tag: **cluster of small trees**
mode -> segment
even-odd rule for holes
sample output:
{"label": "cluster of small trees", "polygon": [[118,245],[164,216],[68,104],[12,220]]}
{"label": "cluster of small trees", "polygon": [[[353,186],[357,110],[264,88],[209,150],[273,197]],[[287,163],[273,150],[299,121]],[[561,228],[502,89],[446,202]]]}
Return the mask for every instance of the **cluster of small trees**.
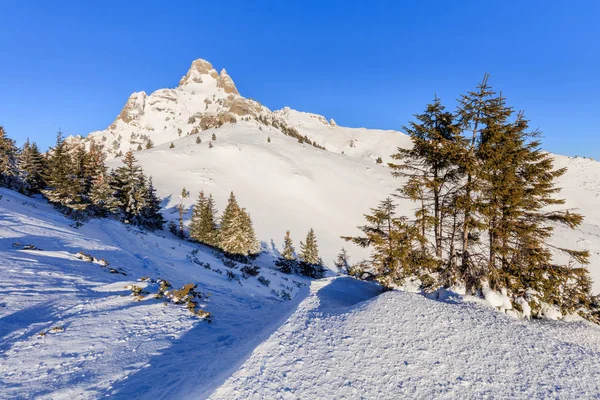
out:
{"label": "cluster of small trees", "polygon": [[325,268],[322,260],[319,256],[317,240],[313,229],[311,228],[308,233],[304,242],[300,242],[300,255],[296,255],[292,240],[290,236],[290,230],[285,233],[283,250],[275,264],[281,272],[288,274],[297,273],[312,278],[318,279],[323,277],[325,272]]}
{"label": "cluster of small trees", "polygon": [[[439,287],[465,286],[467,293],[478,293],[490,289],[506,293],[517,310],[525,301],[531,307],[533,315],[539,314],[544,305],[556,306],[564,313],[578,312],[590,316],[599,299],[590,295],[591,281],[585,266],[589,256],[588,251],[559,248],[548,243],[556,223],[575,229],[584,218],[576,212],[557,208],[565,201],[555,197],[559,189],[555,187],[555,180],[565,173],[565,169],[554,170],[552,156],[540,150],[539,131],[531,129],[523,113],[517,113],[507,105],[504,97],[492,91],[486,77],[476,90],[460,97],[456,113],[448,112],[437,98],[404,129],[410,135],[413,145],[410,149],[400,149],[392,156],[396,163],[390,163],[394,176],[405,179],[396,196],[414,201],[417,206],[413,219],[397,215],[395,202],[390,198],[384,200],[366,216],[367,225],[360,227],[365,236],[344,238],[360,246],[373,248],[370,272],[385,286],[399,285],[411,278],[420,281],[424,289],[434,290]],[[553,261],[553,253],[566,253],[572,260],[564,266]]]}
{"label": "cluster of small trees", "polygon": [[164,222],[160,210],[160,203],[150,178],[145,175],[130,150],[123,159],[123,165],[109,173],[105,163],[105,154],[100,146],[92,142],[87,150],[83,145],[68,143],[58,133],[56,145],[43,155],[36,144],[26,141],[21,149],[17,149],[14,142],[6,136],[4,129],[0,127],[0,186],[18,190],[27,195],[41,193],[62,212],[74,218],[90,216],[105,217],[112,216],[126,223],[137,225],[150,229],[160,229]]}
{"label": "cluster of small trees", "polygon": [[201,191],[194,206],[189,228],[189,235],[192,240],[221,250],[227,255],[234,258],[239,257],[243,258],[256,255],[260,250],[250,215],[245,209],[240,207],[233,192],[231,192],[227,205],[221,217],[217,217],[218,212],[211,193],[208,197]]}

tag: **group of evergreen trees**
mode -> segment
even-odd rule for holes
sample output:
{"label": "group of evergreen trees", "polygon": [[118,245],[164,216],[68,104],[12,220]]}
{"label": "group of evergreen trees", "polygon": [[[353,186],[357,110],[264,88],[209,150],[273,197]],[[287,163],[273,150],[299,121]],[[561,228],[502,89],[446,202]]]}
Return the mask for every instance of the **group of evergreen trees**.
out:
{"label": "group of evergreen trees", "polygon": [[[574,211],[557,208],[565,201],[554,196],[561,190],[555,187],[555,180],[565,173],[565,169],[554,170],[552,156],[540,150],[539,131],[529,129],[529,124],[523,113],[515,113],[502,95],[494,92],[488,84],[487,75],[476,90],[461,96],[456,112],[448,112],[437,97],[405,130],[414,145],[408,149],[401,148],[391,157],[398,162],[389,164],[395,176],[405,179],[396,196],[414,201],[417,205],[413,220],[397,215],[394,200],[387,198],[366,217],[367,225],[360,227],[365,236],[344,238],[360,246],[373,248],[372,271],[383,285],[392,286],[401,284],[408,278],[418,278],[425,289],[463,285],[469,293],[479,293],[486,288],[506,292],[518,310],[524,300],[531,306],[534,316],[546,304],[558,307],[565,313],[579,312],[590,316],[589,308],[599,301],[590,295],[591,281],[585,266],[589,256],[587,251],[559,248],[548,243],[556,223],[574,229],[581,223],[583,217]],[[572,260],[566,265],[557,265],[553,260],[553,253],[566,253]]]}
{"label": "group of evergreen trees", "polygon": [[161,229],[164,222],[160,210],[160,203],[150,178],[145,175],[130,150],[125,156],[122,166],[109,173],[105,163],[105,154],[100,146],[92,142],[87,150],[83,145],[69,143],[64,140],[60,132],[57,136],[56,145],[43,155],[36,144],[26,141],[21,149],[17,148],[13,140],[7,137],[4,129],[0,126],[0,186],[18,190],[27,195],[41,193],[62,212],[74,218],[90,216],[105,217],[112,216],[126,223],[137,225],[150,229]]}
{"label": "group of evergreen trees", "polygon": [[201,191],[194,206],[189,228],[189,235],[192,240],[220,249],[227,255],[234,258],[243,258],[256,255],[260,250],[250,215],[245,209],[240,207],[233,192],[231,192],[227,205],[220,219],[216,217],[218,213],[212,195],[207,196]]}
{"label": "group of evergreen trees", "polygon": [[275,264],[280,271],[288,274],[297,273],[312,278],[318,279],[324,277],[325,269],[323,262],[319,256],[317,240],[313,229],[311,228],[308,233],[304,242],[300,242],[300,253],[297,258],[289,230],[285,233],[283,250]]}

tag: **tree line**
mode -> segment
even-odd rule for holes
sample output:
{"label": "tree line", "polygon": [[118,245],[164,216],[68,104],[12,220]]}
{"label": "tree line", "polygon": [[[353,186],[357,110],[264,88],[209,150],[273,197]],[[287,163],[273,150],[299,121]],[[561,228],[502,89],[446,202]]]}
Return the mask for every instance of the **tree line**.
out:
{"label": "tree line", "polygon": [[[592,283],[586,265],[589,259],[589,251],[564,248],[551,243],[554,226],[561,225],[574,229],[582,223],[583,216],[573,210],[559,208],[566,202],[557,197],[556,179],[566,172],[564,168],[554,169],[552,156],[541,150],[540,131],[531,129],[523,112],[515,112],[502,95],[493,91],[486,76],[477,89],[461,96],[454,112],[447,111],[438,97],[404,129],[412,141],[411,149],[398,148],[390,165],[393,176],[403,179],[403,184],[393,196],[413,201],[416,206],[414,216],[399,215],[393,197],[386,198],[366,216],[366,225],[359,227],[363,236],[343,238],[360,246],[373,248],[371,261],[347,268],[353,275],[375,278],[386,287],[401,285],[410,280],[418,282],[423,290],[433,291],[439,288],[463,287],[467,294],[479,294],[489,289],[507,294],[516,310],[530,309],[533,316],[542,315],[546,306],[558,307],[564,314],[577,312],[590,319],[600,320],[599,298],[591,294]],[[571,261],[563,264],[556,263],[553,258],[558,253],[566,254]],[[346,269],[347,261],[341,254],[337,264]]]}

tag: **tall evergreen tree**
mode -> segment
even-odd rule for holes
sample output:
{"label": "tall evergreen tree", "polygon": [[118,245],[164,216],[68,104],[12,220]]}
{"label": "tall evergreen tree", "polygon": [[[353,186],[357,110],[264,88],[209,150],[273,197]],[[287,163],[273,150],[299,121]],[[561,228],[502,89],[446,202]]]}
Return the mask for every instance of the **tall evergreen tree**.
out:
{"label": "tall evergreen tree", "polygon": [[30,143],[29,139],[27,139],[23,146],[19,155],[19,179],[23,193],[29,195],[40,192],[40,190],[44,188],[45,183],[43,178],[45,161],[36,143]]}
{"label": "tall evergreen tree", "polygon": [[163,228],[165,221],[160,211],[161,209],[161,199],[157,196],[151,176],[147,180],[144,192],[145,196],[144,197],[145,206],[142,210],[139,219],[139,225],[150,230],[159,230]]}
{"label": "tall evergreen tree", "polygon": [[0,186],[12,188],[16,186],[18,173],[17,164],[17,149],[14,141],[7,136],[4,128],[0,125]]}
{"label": "tall evergreen tree", "polygon": [[79,172],[78,167],[71,154],[72,147],[66,143],[59,132],[57,135],[56,145],[52,148],[48,157],[45,180],[47,185],[45,189],[41,191],[48,199],[52,203],[60,209],[70,215],[74,211],[82,211],[86,209],[88,204],[84,200],[82,196],[83,189],[81,180],[79,178]]}
{"label": "tall evergreen tree", "polygon": [[193,212],[190,224],[190,237],[194,240],[210,246],[218,246],[218,227],[216,221],[217,212],[212,195],[210,195],[207,199],[201,190],[197,201],[193,208]]}
{"label": "tall evergreen tree", "polygon": [[137,163],[132,151],[128,151],[122,160],[123,164],[114,171],[112,180],[115,191],[115,195],[120,205],[120,210],[122,218],[125,223],[138,224],[140,216],[146,205],[146,200],[148,196],[148,191],[146,185],[146,181],[142,169]]}
{"label": "tall evergreen tree", "polygon": [[242,225],[241,210],[233,192],[231,192],[228,202],[221,218],[221,222],[219,232],[219,246],[224,252],[235,255],[242,255],[244,256],[248,254],[245,250],[244,245],[244,240],[242,234]]}
{"label": "tall evergreen tree", "polygon": [[[405,132],[410,136],[413,146],[409,148],[398,148],[398,152],[391,157],[396,160],[400,160],[400,164],[389,164],[393,171],[393,175],[407,179],[405,184],[399,191],[399,196],[410,199],[420,204],[416,214],[416,223],[420,230],[423,239],[430,235],[434,238],[432,247],[437,258],[441,261],[443,256],[443,246],[445,226],[448,222],[447,210],[454,197],[461,178],[460,168],[458,162],[464,142],[452,113],[446,111],[437,96],[431,104],[427,105],[425,113],[414,115],[419,122],[411,122],[409,126],[404,128]],[[449,258],[455,256],[450,253]]]}
{"label": "tall evergreen tree", "polygon": [[241,221],[242,228],[242,232],[244,247],[248,255],[257,255],[260,251],[259,243],[256,237],[255,231],[253,225],[250,214],[244,209],[241,209],[241,215],[242,223]]}
{"label": "tall evergreen tree", "polygon": [[120,204],[116,196],[115,190],[111,184],[111,176],[107,172],[96,177],[92,182],[89,197],[91,205],[90,210],[95,216],[104,217],[117,213],[120,207]]}

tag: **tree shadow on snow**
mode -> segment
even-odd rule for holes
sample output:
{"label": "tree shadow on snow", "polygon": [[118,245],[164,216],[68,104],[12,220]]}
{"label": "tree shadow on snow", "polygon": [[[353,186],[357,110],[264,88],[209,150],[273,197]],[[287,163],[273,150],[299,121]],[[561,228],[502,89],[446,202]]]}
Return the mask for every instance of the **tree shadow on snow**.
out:
{"label": "tree shadow on snow", "polygon": [[346,313],[350,307],[375,297],[384,292],[381,286],[375,283],[362,281],[349,277],[339,277],[316,293],[320,303],[319,307],[314,310],[314,312],[322,313],[325,316],[334,315],[338,315]]}

